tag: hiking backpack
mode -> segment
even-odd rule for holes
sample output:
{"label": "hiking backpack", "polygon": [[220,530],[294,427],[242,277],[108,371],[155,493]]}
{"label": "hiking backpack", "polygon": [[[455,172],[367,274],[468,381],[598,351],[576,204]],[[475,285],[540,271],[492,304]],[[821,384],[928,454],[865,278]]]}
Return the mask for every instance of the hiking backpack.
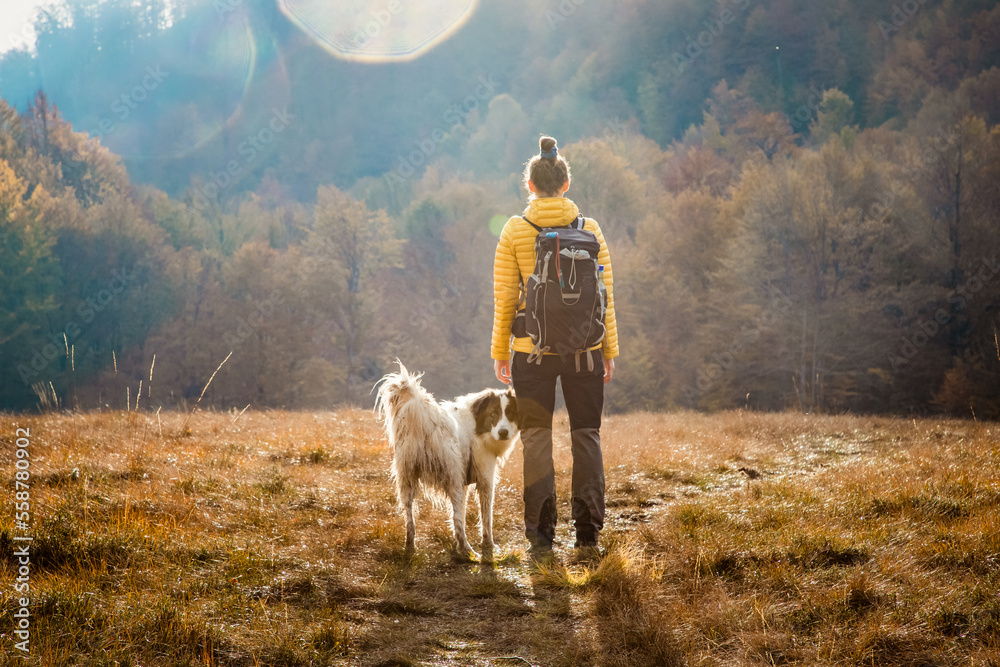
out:
{"label": "hiking backpack", "polygon": [[[515,322],[523,317],[523,334],[515,330],[515,335],[528,335],[535,347],[527,360],[540,364],[544,354],[553,352],[563,357],[574,354],[578,373],[581,355],[602,342],[605,335],[605,316],[607,305],[603,282],[602,267],[598,263],[600,244],[595,234],[584,229],[584,218],[580,216],[568,226],[542,228],[523,217],[538,233],[535,240],[535,266],[524,287],[524,309],[518,312]],[[587,353],[588,370],[594,369],[592,356]]]}

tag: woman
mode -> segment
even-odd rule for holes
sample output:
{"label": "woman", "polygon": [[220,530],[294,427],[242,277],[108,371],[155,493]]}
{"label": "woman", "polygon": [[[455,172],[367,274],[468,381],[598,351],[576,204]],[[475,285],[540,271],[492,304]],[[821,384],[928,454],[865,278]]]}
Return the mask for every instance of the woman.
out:
{"label": "woman", "polygon": [[526,285],[535,265],[534,241],[538,232],[526,219],[538,227],[568,227],[580,214],[576,205],[565,196],[570,184],[570,168],[564,157],[559,156],[555,138],[541,137],[539,154],[527,162],[523,182],[530,193],[528,206],[523,215],[510,218],[502,230],[495,255],[494,274],[495,310],[492,339],[492,355],[496,376],[504,384],[513,384],[518,400],[521,435],[524,451],[525,534],[529,541],[533,560],[551,556],[557,519],[554,464],[552,453],[552,415],[554,410],[556,382],[560,378],[570,424],[573,462],[572,485],[572,510],[578,553],[586,559],[596,555],[605,513],[605,482],[600,441],[600,430],[604,396],[604,384],[612,379],[618,343],[613,294],[613,276],[609,251],[598,223],[586,218],[584,229],[594,233],[600,245],[598,262],[602,265],[607,296],[606,333],[602,341],[586,353],[592,357],[582,366],[570,355],[545,353],[538,362],[530,359],[534,346],[530,338],[511,335],[511,327],[521,300],[521,285]]}

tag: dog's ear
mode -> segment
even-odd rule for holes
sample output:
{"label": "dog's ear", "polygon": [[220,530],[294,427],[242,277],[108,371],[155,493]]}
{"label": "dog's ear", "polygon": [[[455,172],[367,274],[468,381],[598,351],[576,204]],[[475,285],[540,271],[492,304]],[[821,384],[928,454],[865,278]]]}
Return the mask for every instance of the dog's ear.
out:
{"label": "dog's ear", "polygon": [[507,419],[511,422],[517,424],[519,416],[518,403],[517,398],[513,389],[508,388],[506,394],[508,401],[506,412]]}
{"label": "dog's ear", "polygon": [[500,404],[499,396],[494,391],[489,391],[476,399],[472,406],[472,413],[476,422],[476,427],[475,434],[480,435],[490,432],[498,415]]}

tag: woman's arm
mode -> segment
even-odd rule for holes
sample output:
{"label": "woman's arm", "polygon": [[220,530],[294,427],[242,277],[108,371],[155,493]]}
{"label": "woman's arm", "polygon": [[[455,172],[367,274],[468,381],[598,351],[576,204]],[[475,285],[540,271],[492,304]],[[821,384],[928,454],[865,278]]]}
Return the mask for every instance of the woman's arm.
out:
{"label": "woman's arm", "polygon": [[[593,220],[594,227],[591,231],[595,233],[600,244],[598,263],[604,266],[603,271],[608,303],[605,318],[606,333],[602,348],[605,360],[612,360],[619,356],[618,338],[613,287],[614,280],[613,271],[609,249],[599,225]],[[610,379],[613,369],[613,363],[610,372],[606,372],[606,381]]]}
{"label": "woman's arm", "polygon": [[494,263],[494,314],[491,353],[492,358],[499,361],[510,360],[510,347],[511,325],[515,315],[519,294],[520,274],[515,255],[510,239],[509,228],[512,222],[508,221],[503,230],[497,245]]}

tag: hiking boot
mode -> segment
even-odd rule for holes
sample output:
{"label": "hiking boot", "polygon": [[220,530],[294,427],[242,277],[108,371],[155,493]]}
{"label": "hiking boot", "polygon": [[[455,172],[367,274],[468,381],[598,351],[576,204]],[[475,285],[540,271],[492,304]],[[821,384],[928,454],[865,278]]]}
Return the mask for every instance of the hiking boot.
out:
{"label": "hiking boot", "polygon": [[583,546],[577,546],[573,558],[573,564],[582,565],[588,567],[595,567],[601,562],[601,553],[599,547],[595,544]]}
{"label": "hiking boot", "polygon": [[551,567],[555,562],[556,558],[553,549],[550,545],[533,545],[527,553],[529,562],[532,567]]}

